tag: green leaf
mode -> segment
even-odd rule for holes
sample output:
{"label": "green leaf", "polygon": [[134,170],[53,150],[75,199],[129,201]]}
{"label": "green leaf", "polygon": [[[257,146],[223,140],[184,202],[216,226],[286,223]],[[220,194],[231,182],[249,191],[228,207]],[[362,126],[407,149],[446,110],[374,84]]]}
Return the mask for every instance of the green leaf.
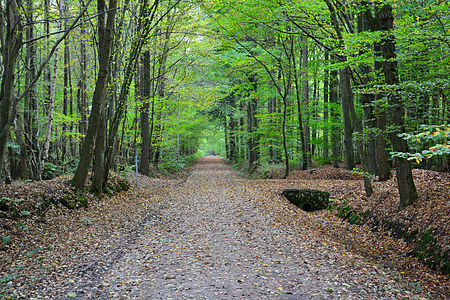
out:
{"label": "green leaf", "polygon": [[1,239],[5,244],[7,244],[11,241],[11,237],[9,236],[1,236],[0,240]]}

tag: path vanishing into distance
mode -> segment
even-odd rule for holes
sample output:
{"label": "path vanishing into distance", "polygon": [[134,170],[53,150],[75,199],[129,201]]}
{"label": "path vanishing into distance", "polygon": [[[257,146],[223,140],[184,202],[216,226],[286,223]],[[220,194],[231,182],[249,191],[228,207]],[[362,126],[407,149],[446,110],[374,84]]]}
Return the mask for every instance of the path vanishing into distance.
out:
{"label": "path vanishing into distance", "polygon": [[[143,209],[146,216],[136,230],[124,239],[118,239],[107,246],[100,247],[95,255],[89,254],[84,261],[84,265],[71,275],[69,281],[57,277],[40,288],[42,296],[53,289],[55,298],[98,299],[260,299],[393,299],[400,293],[407,291],[416,299],[423,299],[419,292],[409,292],[406,284],[394,281],[389,270],[373,264],[361,256],[348,252],[336,242],[325,238],[312,226],[299,226],[294,219],[307,214],[285,201],[291,212],[284,216],[278,216],[275,209],[270,209],[272,200],[251,181],[241,178],[218,158],[208,157],[197,162],[187,180],[176,180],[165,185],[159,201]],[[136,194],[142,197],[153,197],[144,183]]]}

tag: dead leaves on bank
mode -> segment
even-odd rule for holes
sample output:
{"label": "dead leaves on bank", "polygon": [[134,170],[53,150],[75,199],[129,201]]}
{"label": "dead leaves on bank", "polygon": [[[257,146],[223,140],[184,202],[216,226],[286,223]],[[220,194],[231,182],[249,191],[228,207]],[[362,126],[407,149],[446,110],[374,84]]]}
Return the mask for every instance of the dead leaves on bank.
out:
{"label": "dead leaves on bank", "polygon": [[449,250],[450,226],[450,176],[444,173],[422,170],[413,170],[414,179],[418,190],[419,198],[415,203],[398,212],[399,200],[397,185],[395,177],[387,182],[373,182],[375,193],[369,198],[365,197],[362,180],[354,180],[361,176],[346,170],[329,168],[292,172],[287,180],[271,179],[249,181],[248,186],[249,190],[256,186],[261,191],[258,196],[266,204],[266,209],[270,215],[275,216],[280,222],[297,228],[300,234],[313,238],[316,233],[320,232],[319,240],[333,239],[338,242],[349,251],[371,258],[375,264],[379,264],[395,269],[396,273],[392,275],[397,280],[407,279],[418,288],[439,298],[448,298],[450,289],[449,277],[428,268],[410,255],[414,248],[414,243],[408,243],[403,239],[394,238],[395,232],[387,230],[380,223],[378,228],[373,227],[378,224],[353,225],[336,216],[336,212],[322,211],[307,213],[292,204],[280,194],[281,190],[287,188],[310,188],[328,191],[336,205],[347,204],[356,211],[363,212],[371,212],[375,218],[396,224],[402,224],[408,232],[418,231],[422,232],[427,229],[432,229],[439,245],[444,251]]}

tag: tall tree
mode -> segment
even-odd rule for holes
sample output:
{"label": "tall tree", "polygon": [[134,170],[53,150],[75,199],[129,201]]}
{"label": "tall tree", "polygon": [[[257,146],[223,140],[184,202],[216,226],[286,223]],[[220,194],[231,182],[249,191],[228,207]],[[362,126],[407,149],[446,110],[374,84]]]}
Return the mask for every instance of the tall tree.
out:
{"label": "tall tree", "polygon": [[81,150],[80,161],[71,182],[73,186],[80,190],[83,188],[87,177],[92,158],[97,132],[101,118],[101,112],[104,105],[109,69],[109,63],[114,31],[114,24],[117,4],[117,0],[110,0],[108,10],[104,0],[97,0],[98,18],[98,23],[97,27],[98,33],[98,53],[99,69],[92,101],[92,107],[86,136]]}
{"label": "tall tree", "polygon": [[[387,96],[389,107],[390,117],[393,127],[389,135],[394,151],[398,152],[407,153],[409,149],[407,142],[401,137],[401,133],[405,132],[404,123],[404,111],[403,104],[397,89],[399,84],[399,78],[397,69],[397,65],[395,49],[395,38],[392,32],[394,25],[394,17],[392,11],[392,7],[388,4],[382,4],[376,9],[375,16],[377,22],[378,30],[381,30],[382,38],[380,43],[380,47],[382,62],[382,68],[386,85],[395,89],[387,92]],[[414,202],[418,197],[412,174],[412,170],[410,162],[404,157],[396,157],[395,162],[397,179],[400,196],[400,201],[399,208],[402,208]]]}

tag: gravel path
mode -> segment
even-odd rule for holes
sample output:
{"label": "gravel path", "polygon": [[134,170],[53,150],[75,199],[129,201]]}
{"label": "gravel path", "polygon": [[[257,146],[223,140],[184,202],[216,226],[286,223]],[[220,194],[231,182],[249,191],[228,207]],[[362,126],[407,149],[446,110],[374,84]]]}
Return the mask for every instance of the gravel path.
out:
{"label": "gravel path", "polygon": [[[166,200],[158,209],[158,213],[148,218],[140,230],[140,237],[133,240],[121,257],[100,280],[102,284],[84,295],[95,298],[140,299],[224,299],[232,298],[317,299],[347,298],[352,299],[392,299],[397,292],[406,290],[395,282],[380,267],[374,267],[362,258],[353,256],[351,260],[331,242],[323,242],[318,235],[302,235],[291,227],[276,221],[253,195],[245,180],[236,175],[218,159],[207,158],[197,165],[186,182],[167,190]],[[422,297],[412,296],[417,299]]]}

